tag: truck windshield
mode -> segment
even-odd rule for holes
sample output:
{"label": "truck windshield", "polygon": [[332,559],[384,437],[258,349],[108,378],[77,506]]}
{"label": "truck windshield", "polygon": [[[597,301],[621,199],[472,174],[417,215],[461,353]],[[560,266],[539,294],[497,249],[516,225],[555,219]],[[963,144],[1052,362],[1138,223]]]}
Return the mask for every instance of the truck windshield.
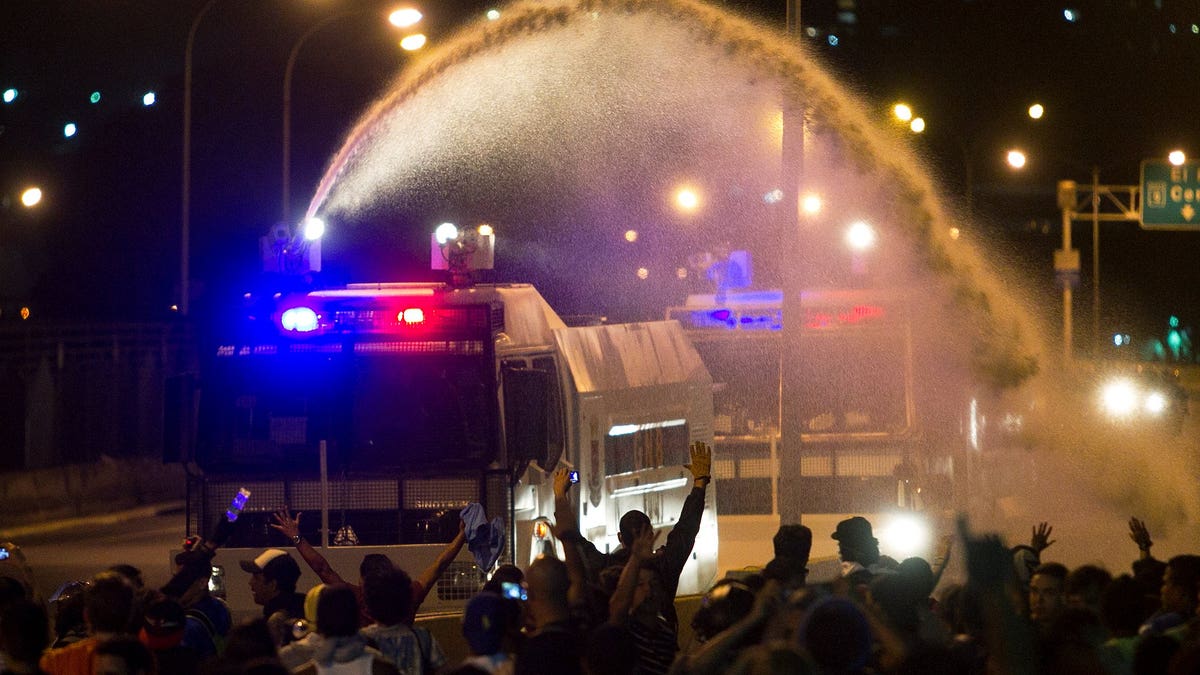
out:
{"label": "truck windshield", "polygon": [[317,470],[320,441],[327,440],[331,471],[439,471],[461,465],[484,466],[494,458],[497,433],[493,376],[486,360],[470,357],[390,354],[291,354],[219,357],[202,385],[197,458],[204,468],[215,471],[257,466],[302,472]]}

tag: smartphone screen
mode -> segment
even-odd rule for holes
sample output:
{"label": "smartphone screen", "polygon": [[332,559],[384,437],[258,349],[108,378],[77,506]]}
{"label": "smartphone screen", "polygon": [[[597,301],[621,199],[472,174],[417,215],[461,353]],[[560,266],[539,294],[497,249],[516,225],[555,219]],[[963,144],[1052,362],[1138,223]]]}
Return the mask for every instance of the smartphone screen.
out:
{"label": "smartphone screen", "polygon": [[569,481],[573,484],[577,484],[579,481],[579,472],[576,470],[571,470],[568,475]]}
{"label": "smartphone screen", "polygon": [[504,597],[516,600],[527,600],[527,594],[526,590],[521,584],[510,582],[503,582],[501,585],[502,589],[502,593]]}
{"label": "smartphone screen", "polygon": [[4,547],[0,547],[0,560],[8,559],[10,555],[8,549]]}

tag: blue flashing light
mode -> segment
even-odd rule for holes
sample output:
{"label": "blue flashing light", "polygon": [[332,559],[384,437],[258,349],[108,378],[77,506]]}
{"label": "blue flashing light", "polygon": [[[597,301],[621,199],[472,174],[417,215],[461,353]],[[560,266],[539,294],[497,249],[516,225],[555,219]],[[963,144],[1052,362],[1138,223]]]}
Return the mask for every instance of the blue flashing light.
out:
{"label": "blue flashing light", "polygon": [[305,333],[315,331],[318,327],[318,318],[316,313],[312,308],[301,306],[291,308],[283,312],[280,318],[280,325],[284,330]]}

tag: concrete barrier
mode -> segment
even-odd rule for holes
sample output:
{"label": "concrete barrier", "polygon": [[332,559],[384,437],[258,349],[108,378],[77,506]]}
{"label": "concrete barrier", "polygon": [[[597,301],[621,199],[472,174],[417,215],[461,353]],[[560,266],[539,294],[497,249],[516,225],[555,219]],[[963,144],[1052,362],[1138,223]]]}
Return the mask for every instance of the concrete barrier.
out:
{"label": "concrete barrier", "polygon": [[184,472],[180,464],[164,464],[156,458],[136,458],[132,459],[108,459],[92,464],[69,465],[53,468],[0,474],[0,532],[54,520],[75,518],[124,510],[150,504],[183,500],[185,491]]}

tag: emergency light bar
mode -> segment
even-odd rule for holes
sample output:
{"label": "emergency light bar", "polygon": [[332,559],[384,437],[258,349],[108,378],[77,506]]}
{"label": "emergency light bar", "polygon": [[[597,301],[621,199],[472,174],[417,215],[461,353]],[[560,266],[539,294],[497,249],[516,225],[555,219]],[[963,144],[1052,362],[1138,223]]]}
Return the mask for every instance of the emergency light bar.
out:
{"label": "emergency light bar", "polygon": [[487,305],[429,306],[429,301],[403,295],[384,295],[377,297],[323,295],[311,294],[288,301],[275,314],[276,328],[281,335],[302,338],[310,338],[329,334],[352,335],[383,335],[414,338],[483,339],[490,336],[493,322],[491,307]]}

